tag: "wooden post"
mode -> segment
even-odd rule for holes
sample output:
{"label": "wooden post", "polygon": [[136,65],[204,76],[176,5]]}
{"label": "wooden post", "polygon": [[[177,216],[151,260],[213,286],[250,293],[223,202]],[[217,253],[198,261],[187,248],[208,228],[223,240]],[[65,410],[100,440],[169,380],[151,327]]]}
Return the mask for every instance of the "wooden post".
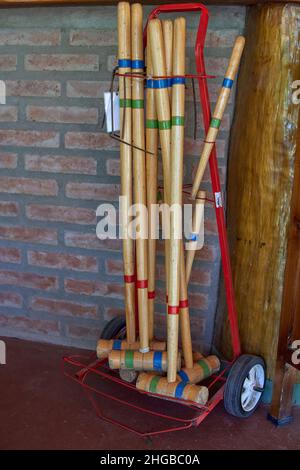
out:
{"label": "wooden post", "polygon": [[[157,204],[157,162],[158,140],[158,125],[155,101],[154,88],[147,86],[146,95],[146,161],[147,183],[147,197],[148,219],[148,309],[149,331],[149,339],[152,340],[154,333],[154,314],[155,286],[156,256],[155,221],[153,218],[154,213],[151,209],[153,205]],[[153,72],[150,41],[148,41],[147,50],[147,76],[152,76]],[[147,85],[150,81],[150,80],[147,81]]]}
{"label": "wooden post", "polygon": [[[141,74],[141,78],[132,78],[132,107],[133,143],[134,197],[135,204],[146,206],[146,172],[145,149],[144,108],[144,82],[143,35],[143,14],[141,4],[137,3],[131,5],[131,17],[132,41],[131,46],[132,68],[133,73],[137,74]],[[137,279],[136,283],[138,295],[139,328],[140,344],[140,352],[149,352],[148,313],[148,289],[147,278],[148,274],[147,257],[147,239],[144,237],[147,232],[147,221],[145,209],[139,212],[140,223],[139,230],[136,234],[136,251]]]}
{"label": "wooden post", "polygon": [[206,193],[205,191],[199,191],[197,196],[193,213],[191,239],[188,243],[189,249],[186,250],[186,263],[185,267],[186,271],[186,282],[188,286],[190,278],[193,263],[197,248],[198,242],[197,238],[199,234],[201,225],[204,215],[204,209]]}
{"label": "wooden post", "polygon": [[[292,102],[293,82],[299,79],[300,50],[297,23],[300,12],[300,5],[269,4],[250,7],[245,30],[246,44],[238,80],[234,119],[231,131],[227,186],[227,222],[235,293],[242,350],[261,356],[265,359],[267,367],[267,379],[271,381],[277,376],[287,393],[279,387],[279,395],[274,384],[274,394],[279,396],[284,408],[287,403],[292,375],[282,362],[278,369],[276,365],[278,333],[290,341],[293,334],[285,316],[299,308],[299,284],[295,275],[297,269],[294,264],[299,258],[299,249],[294,248],[290,258],[294,260],[290,267],[288,262],[289,220],[294,226],[295,242],[299,233],[299,218],[291,216],[293,184],[300,185],[295,179],[299,129],[299,105]],[[222,329],[216,332],[216,347],[228,358],[231,354],[231,343],[228,332],[226,305],[217,311],[224,314],[225,321],[217,320]],[[287,274],[292,289],[284,295]],[[286,324],[282,334],[280,323],[281,318]],[[297,292],[294,303],[293,289]],[[285,415],[276,414],[280,419]],[[283,294],[286,298],[283,306]]]}
{"label": "wooden post", "polygon": [[[131,106],[131,78],[120,76],[119,83],[120,113],[120,119],[121,139],[127,143],[120,142],[120,149],[121,195],[127,199],[126,204],[121,213],[123,233],[123,255],[124,269],[126,329],[127,339],[129,343],[134,343],[136,339],[135,312],[135,279],[134,244],[132,239],[128,233],[128,209],[132,204],[132,147],[131,149],[132,135]],[[131,35],[130,12],[130,5],[126,2],[120,2],[118,5],[118,42],[119,74],[131,73]]]}
{"label": "wooden post", "polygon": [[[296,365],[292,360],[293,351],[291,348],[294,340],[300,340],[300,330],[299,326],[300,316],[300,299],[299,295],[300,289],[300,115],[299,113],[293,184],[287,241],[287,254],[284,277],[283,294],[279,331],[276,364],[275,369],[272,403],[270,411],[270,418],[278,424],[283,424],[291,420],[292,412],[292,401],[294,384],[296,383]],[[289,358],[289,364],[286,363]]]}
{"label": "wooden post", "polygon": [[177,18],[174,23],[173,71],[172,98],[172,110],[171,167],[170,208],[170,249],[169,280],[168,284],[169,294],[167,328],[168,333],[167,340],[168,364],[168,382],[176,382],[176,361],[178,349],[179,307],[179,297],[181,262],[180,264],[182,241],[182,198],[183,164],[184,125],[185,89],[185,79],[181,77],[185,76],[185,45],[186,25],[185,18]]}
{"label": "wooden post", "polygon": [[239,36],[236,40],[233,49],[229,62],[229,63],[218,99],[215,108],[208,132],[207,133],[196,174],[194,180],[191,197],[195,198],[200,186],[206,166],[215,143],[223,116],[229,97],[235,76],[237,72],[244,47],[245,41],[245,37]]}

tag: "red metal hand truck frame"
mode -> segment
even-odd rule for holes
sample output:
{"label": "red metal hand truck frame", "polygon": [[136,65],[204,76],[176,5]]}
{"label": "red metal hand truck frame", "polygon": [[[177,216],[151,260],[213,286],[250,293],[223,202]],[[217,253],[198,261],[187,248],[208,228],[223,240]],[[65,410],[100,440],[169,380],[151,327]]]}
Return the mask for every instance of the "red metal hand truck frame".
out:
{"label": "red metal hand truck frame", "polygon": [[[228,311],[229,324],[232,342],[233,358],[232,362],[227,362],[220,373],[209,378],[204,384],[209,388],[210,394],[209,402],[205,407],[191,402],[170,398],[163,402],[164,398],[150,393],[138,391],[134,385],[123,381],[116,374],[108,368],[106,360],[100,360],[88,358],[84,361],[81,356],[64,357],[63,366],[65,375],[80,383],[86,392],[98,415],[103,420],[131,431],[141,436],[148,436],[185,429],[194,426],[198,426],[222,399],[226,380],[225,376],[233,363],[241,354],[237,317],[225,220],[216,151],[214,147],[209,163],[218,232]],[[208,23],[209,15],[207,8],[203,5],[198,3],[187,3],[185,4],[177,4],[163,5],[154,9],[149,16],[148,20],[158,17],[161,13],[180,12],[200,12],[200,18],[195,47],[195,54],[197,73],[205,130],[207,132],[210,122],[211,116],[204,58],[203,52]],[[132,411],[136,411],[159,421],[160,427],[154,430],[141,431],[127,422],[132,415]],[[125,417],[116,419],[109,415],[105,406],[105,400],[113,401],[119,415],[125,412]],[[146,47],[147,37],[146,33],[147,29],[147,24],[144,30],[144,47]],[[172,426],[161,426],[166,420],[174,422]],[[163,412],[159,411],[163,403]]]}

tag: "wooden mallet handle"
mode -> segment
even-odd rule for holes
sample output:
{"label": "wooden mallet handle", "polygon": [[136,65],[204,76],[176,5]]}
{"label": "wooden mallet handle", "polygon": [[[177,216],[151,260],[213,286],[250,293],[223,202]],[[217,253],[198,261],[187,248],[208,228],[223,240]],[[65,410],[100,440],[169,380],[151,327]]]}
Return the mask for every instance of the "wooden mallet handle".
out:
{"label": "wooden mallet handle", "polygon": [[244,36],[240,36],[236,39],[222,86],[215,108],[208,132],[207,133],[204,146],[202,152],[197,170],[194,180],[191,196],[194,200],[200,187],[204,172],[216,140],[223,115],[228,101],[234,78],[235,78],[244,48],[245,40]]}
{"label": "wooden mallet handle", "polygon": [[[132,166],[132,146],[131,148],[132,136],[131,105],[131,77],[120,76],[119,83],[120,113],[120,119],[121,139],[124,141],[120,143],[120,163],[121,185],[121,196],[126,197],[128,207],[132,206],[132,179],[133,175]],[[129,343],[134,343],[136,339],[135,310],[135,280],[134,243],[128,232],[129,221],[127,207],[121,210],[123,237],[123,258],[124,264],[125,298],[126,330],[127,339]],[[130,5],[127,1],[118,3],[118,47],[119,73],[124,74],[131,72],[131,30]]]}
{"label": "wooden mallet handle", "polygon": [[179,310],[180,276],[181,264],[180,266],[182,240],[180,239],[182,232],[182,192],[183,170],[184,123],[185,99],[185,83],[183,78],[185,74],[185,47],[186,25],[185,18],[177,18],[174,23],[173,66],[172,107],[171,158],[172,156],[171,167],[170,202],[170,240],[168,298],[167,335],[168,369],[168,382],[172,382],[176,381],[176,360],[178,349]]}

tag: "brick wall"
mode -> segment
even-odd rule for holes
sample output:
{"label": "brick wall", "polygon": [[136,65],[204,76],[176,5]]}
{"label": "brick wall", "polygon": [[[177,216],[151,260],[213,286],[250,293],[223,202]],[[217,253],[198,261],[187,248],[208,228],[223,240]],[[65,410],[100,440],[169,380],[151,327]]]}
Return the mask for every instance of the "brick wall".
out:
{"label": "brick wall", "polygon": [[[116,9],[112,7],[86,7],[2,9],[0,19],[0,79],[5,80],[7,91],[7,103],[0,108],[0,334],[93,348],[101,330],[108,320],[123,313],[122,261],[119,240],[99,241],[95,234],[95,210],[100,202],[116,202],[119,190],[119,163],[118,146],[101,129],[103,106],[102,94],[108,87],[112,70],[116,61]],[[198,253],[191,280],[190,293],[193,339],[205,349],[211,343],[218,290],[220,265],[213,209],[206,208],[206,247]],[[210,7],[211,17],[206,50],[207,72],[218,76],[209,85],[211,99],[214,104],[234,38],[244,27],[245,8],[241,7]],[[199,140],[193,141],[192,93],[190,86],[187,92],[187,123],[185,149],[185,176],[188,183],[202,145],[203,127],[200,115],[198,127]],[[223,184],[225,183],[227,146],[234,104],[231,100],[222,125],[217,146]],[[158,294],[156,326],[159,333],[164,332],[163,277],[163,262],[161,251],[158,257]],[[193,48],[197,24],[197,15],[188,16],[188,47],[187,70],[194,73]],[[208,173],[203,187],[210,188]]]}

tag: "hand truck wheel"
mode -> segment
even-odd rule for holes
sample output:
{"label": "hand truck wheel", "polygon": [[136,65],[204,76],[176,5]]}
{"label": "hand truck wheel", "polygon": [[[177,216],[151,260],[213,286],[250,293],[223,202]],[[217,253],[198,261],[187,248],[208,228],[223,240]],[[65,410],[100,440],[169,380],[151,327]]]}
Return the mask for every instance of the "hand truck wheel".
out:
{"label": "hand truck wheel", "polygon": [[[126,324],[125,320],[121,317],[117,317],[108,322],[108,323],[104,328],[101,334],[101,339],[124,339],[126,336]],[[119,373],[121,379],[129,383],[131,383],[135,381],[138,375],[136,371],[132,370],[120,370]]]}
{"label": "hand truck wheel", "polygon": [[125,320],[121,317],[115,317],[107,323],[103,330],[101,334],[100,339],[124,339],[126,335],[126,325]]}
{"label": "hand truck wheel", "polygon": [[266,377],[266,368],[264,360],[260,357],[248,354],[246,354],[239,357],[234,363],[229,372],[225,386],[224,393],[224,405],[227,412],[235,417],[246,418],[252,415],[258,406],[264,390]]}

